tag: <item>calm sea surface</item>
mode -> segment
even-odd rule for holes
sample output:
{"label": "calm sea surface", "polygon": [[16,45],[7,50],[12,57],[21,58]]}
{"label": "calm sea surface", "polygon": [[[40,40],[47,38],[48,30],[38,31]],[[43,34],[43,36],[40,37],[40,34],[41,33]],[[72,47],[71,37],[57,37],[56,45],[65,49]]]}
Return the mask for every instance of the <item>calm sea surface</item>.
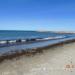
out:
{"label": "calm sea surface", "polygon": [[4,40],[15,39],[21,39],[34,38],[44,38],[52,36],[59,36],[61,34],[57,34],[52,32],[44,32],[30,31],[5,31],[7,30],[4,31],[0,30],[0,40]]}

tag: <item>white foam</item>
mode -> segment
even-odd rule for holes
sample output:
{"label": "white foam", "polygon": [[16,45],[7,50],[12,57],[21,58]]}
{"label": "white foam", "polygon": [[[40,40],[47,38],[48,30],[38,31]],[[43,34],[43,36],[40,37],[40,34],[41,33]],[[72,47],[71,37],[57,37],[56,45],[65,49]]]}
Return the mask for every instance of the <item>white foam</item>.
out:
{"label": "white foam", "polygon": [[15,43],[16,41],[17,40],[13,40],[9,41],[9,43]]}
{"label": "white foam", "polygon": [[5,44],[7,42],[5,41],[0,41],[1,44]]}

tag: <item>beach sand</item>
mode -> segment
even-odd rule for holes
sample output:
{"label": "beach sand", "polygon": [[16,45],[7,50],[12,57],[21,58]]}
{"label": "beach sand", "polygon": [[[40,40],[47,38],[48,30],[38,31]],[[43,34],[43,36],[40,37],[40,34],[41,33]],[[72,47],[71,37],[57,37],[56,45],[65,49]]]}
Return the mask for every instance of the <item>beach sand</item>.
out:
{"label": "beach sand", "polygon": [[38,52],[36,55],[32,56],[22,56],[16,59],[6,61],[8,60],[3,61],[5,62],[0,63],[0,75],[75,75],[75,43],[71,43],[69,44],[65,44],[61,46],[59,46],[53,47],[49,49],[42,51],[44,52],[39,54]]}

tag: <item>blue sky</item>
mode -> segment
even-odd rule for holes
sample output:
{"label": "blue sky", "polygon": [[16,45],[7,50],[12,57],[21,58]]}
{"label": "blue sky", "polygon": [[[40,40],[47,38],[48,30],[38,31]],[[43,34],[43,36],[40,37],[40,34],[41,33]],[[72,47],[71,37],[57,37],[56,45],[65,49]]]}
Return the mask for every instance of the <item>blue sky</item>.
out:
{"label": "blue sky", "polygon": [[42,30],[57,31],[75,31],[75,0],[0,0],[0,30]]}

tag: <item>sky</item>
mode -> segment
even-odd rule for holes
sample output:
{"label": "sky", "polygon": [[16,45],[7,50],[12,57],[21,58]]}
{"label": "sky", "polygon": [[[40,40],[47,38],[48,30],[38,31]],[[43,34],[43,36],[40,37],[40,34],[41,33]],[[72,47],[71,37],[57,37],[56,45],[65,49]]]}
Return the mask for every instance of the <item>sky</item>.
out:
{"label": "sky", "polygon": [[41,30],[56,31],[75,31],[75,0],[0,0],[0,30]]}

